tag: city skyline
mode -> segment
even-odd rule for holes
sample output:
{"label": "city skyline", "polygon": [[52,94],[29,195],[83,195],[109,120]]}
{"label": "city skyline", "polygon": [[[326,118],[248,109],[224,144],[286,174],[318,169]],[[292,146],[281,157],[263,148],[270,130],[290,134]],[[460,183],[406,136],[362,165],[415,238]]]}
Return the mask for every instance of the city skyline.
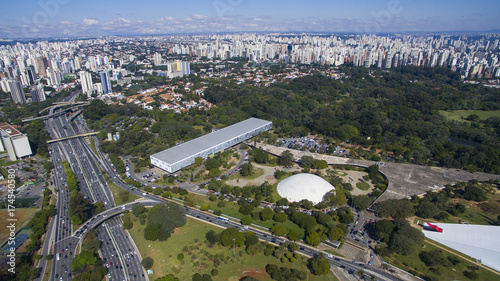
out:
{"label": "city skyline", "polygon": [[138,2],[134,1],[118,1],[114,0],[103,2],[93,0],[82,2],[63,0],[49,0],[45,1],[23,0],[4,3],[0,18],[0,38],[74,37],[85,36],[180,34],[191,33],[242,32],[328,32],[351,33],[408,32],[487,31],[500,29],[500,21],[496,16],[496,11],[500,10],[500,2],[491,0],[471,1],[423,1],[399,0],[369,1],[365,0],[349,1],[271,1],[216,0],[210,1],[192,0],[183,2],[150,0]]}

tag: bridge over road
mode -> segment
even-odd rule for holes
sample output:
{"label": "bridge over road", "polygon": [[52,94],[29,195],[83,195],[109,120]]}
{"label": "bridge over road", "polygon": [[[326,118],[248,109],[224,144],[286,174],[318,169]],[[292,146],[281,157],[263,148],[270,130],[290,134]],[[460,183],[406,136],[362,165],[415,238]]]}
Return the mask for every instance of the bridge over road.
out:
{"label": "bridge over road", "polygon": [[106,210],[96,215],[87,221],[76,230],[74,231],[73,236],[76,237],[80,237],[89,230],[94,228],[111,217],[118,215],[127,210],[131,210],[133,206],[137,204],[141,204],[145,206],[152,206],[157,205],[162,203],[162,202],[150,200],[145,200],[141,198],[132,202],[114,207]]}
{"label": "bridge over road", "polygon": [[74,138],[89,136],[96,135],[100,132],[89,132],[91,133],[87,133],[75,135],[64,137],[59,138],[46,141],[48,145],[49,144],[55,142],[69,139]]}
{"label": "bridge over road", "polygon": [[407,164],[379,162],[347,158],[308,152],[270,145],[257,142],[256,146],[271,154],[278,156],[285,150],[289,150],[294,156],[297,162],[301,157],[305,155],[311,156],[317,159],[325,160],[330,165],[350,165],[362,167],[367,167],[375,164],[379,166],[379,171],[385,175],[389,181],[388,189],[376,200],[384,201],[390,199],[395,199],[408,198],[416,194],[422,195],[431,190],[436,191],[444,188],[445,184],[452,184],[475,179],[479,181],[486,181],[492,179],[500,179],[500,175],[465,171],[465,170]]}

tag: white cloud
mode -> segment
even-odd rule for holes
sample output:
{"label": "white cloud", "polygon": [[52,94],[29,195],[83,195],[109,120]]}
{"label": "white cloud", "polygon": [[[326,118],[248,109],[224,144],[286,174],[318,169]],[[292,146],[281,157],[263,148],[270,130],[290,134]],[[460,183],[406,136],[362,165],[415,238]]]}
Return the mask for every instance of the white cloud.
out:
{"label": "white cloud", "polygon": [[204,19],[209,18],[207,16],[195,14],[196,15],[191,16],[194,18],[197,19]]}
{"label": "white cloud", "polygon": [[98,21],[94,19],[84,19],[83,22],[84,24],[89,25],[95,25],[99,24],[99,21]]}
{"label": "white cloud", "polygon": [[118,18],[119,21],[127,23],[132,23],[133,21],[128,19],[122,18]]}

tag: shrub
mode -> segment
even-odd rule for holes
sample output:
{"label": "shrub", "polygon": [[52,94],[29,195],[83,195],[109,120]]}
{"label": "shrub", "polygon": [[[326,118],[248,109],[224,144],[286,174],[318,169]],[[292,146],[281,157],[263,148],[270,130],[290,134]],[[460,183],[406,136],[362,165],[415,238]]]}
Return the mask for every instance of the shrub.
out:
{"label": "shrub", "polygon": [[154,264],[154,260],[150,257],[147,257],[143,259],[141,263],[142,265],[145,269],[149,269],[152,268],[153,264]]}

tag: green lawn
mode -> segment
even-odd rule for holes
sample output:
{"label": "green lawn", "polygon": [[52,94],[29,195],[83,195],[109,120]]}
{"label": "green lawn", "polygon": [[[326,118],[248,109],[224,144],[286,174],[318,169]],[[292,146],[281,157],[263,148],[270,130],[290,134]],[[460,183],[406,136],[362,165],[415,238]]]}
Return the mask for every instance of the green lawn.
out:
{"label": "green lawn", "polygon": [[[0,166],[3,166],[4,167],[16,164],[20,162],[19,160],[14,161],[6,160],[1,160],[0,162]],[[8,159],[7,157],[6,159]]]}
{"label": "green lawn", "polygon": [[[115,203],[116,206],[131,202],[135,201],[135,200],[140,198],[140,197],[129,192],[118,186],[111,181],[107,175],[104,175],[106,179],[107,183],[110,188],[111,192],[112,192]],[[128,193],[128,200],[124,200],[122,199],[127,197],[125,196],[120,196],[124,194],[124,193]]]}
{"label": "green lawn", "polygon": [[[289,262],[282,263],[272,256],[266,256],[262,254],[251,256],[245,253],[244,247],[237,247],[235,251],[236,258],[233,257],[233,249],[228,248],[217,245],[210,248],[204,243],[206,233],[210,230],[221,232],[221,228],[192,219],[188,217],[186,225],[176,230],[174,234],[166,241],[161,242],[157,241],[152,242],[144,239],[143,234],[144,227],[139,224],[137,220],[134,222],[134,226],[130,232],[143,258],[148,257],[153,258],[154,262],[153,268],[154,274],[149,276],[151,281],[168,274],[173,274],[180,280],[191,280],[191,276],[195,273],[206,274],[210,274],[212,269],[217,268],[219,273],[213,280],[230,281],[236,281],[240,278],[249,275],[253,276],[259,280],[271,280],[265,271],[265,266],[271,262],[279,266],[291,267],[306,271],[306,258],[304,257],[292,264]],[[310,273],[309,280],[313,281],[332,280],[336,280],[331,272],[328,276],[315,276]],[[221,262],[219,266],[215,267],[213,260],[208,255],[215,255],[217,254],[222,255],[220,258]],[[185,258],[181,261],[177,261],[177,255],[182,252],[184,247],[188,247],[187,252],[184,253]]]}
{"label": "green lawn", "polygon": [[356,187],[361,190],[366,191],[370,189],[370,184],[369,184],[365,182],[358,182],[357,184],[356,182]]}
{"label": "green lawn", "polygon": [[[486,212],[482,210],[478,207],[473,205],[477,203],[463,199],[456,199],[452,201],[454,202],[464,204],[466,207],[466,211],[458,216],[454,216],[450,215],[446,221],[442,221],[448,223],[457,223],[460,221],[467,222],[472,224],[489,225],[495,225],[497,218],[498,214],[493,214]],[[499,204],[500,200],[500,195],[496,195],[484,202],[489,202]]]}
{"label": "green lawn", "polygon": [[[421,274],[432,276],[438,280],[469,280],[462,273],[468,269],[468,266],[473,266],[475,265],[464,260],[456,265],[448,267],[438,266],[433,266],[433,270],[422,262],[419,257],[418,254],[422,251],[441,250],[437,247],[428,243],[424,243],[424,246],[419,248],[415,253],[407,256],[396,254],[391,254],[390,259],[384,258],[384,259],[394,265],[408,271],[412,269]],[[476,280],[489,281],[499,280],[500,276],[497,275],[487,270],[481,268],[479,271],[479,278]],[[444,251],[445,256],[452,255],[449,253]]]}
{"label": "green lawn", "polygon": [[99,153],[98,155],[97,150],[95,144],[94,139],[93,137],[88,137],[88,139],[90,143],[89,145],[88,145],[91,150],[95,153],[97,157],[99,157]]}
{"label": "green lawn", "polygon": [[457,110],[453,111],[440,111],[440,115],[441,114],[447,118],[447,119],[454,120],[461,122],[471,122],[464,119],[470,115],[474,114],[478,115],[481,120],[485,120],[491,117],[500,117],[500,110],[493,111],[473,110]]}
{"label": "green lawn", "polygon": [[44,275],[42,281],[49,281],[50,279],[51,270],[50,270],[52,267],[52,260],[50,260],[46,262],[46,270]]}
{"label": "green lawn", "polygon": [[[0,209],[0,245],[4,243],[4,242],[9,236],[10,230],[6,227],[11,223],[7,221],[8,218],[12,218],[9,216],[9,210],[5,209]],[[13,218],[17,219],[16,226],[19,227],[35,213],[39,210],[36,208],[16,208],[13,212],[15,216]]]}
{"label": "green lawn", "polygon": [[243,176],[238,172],[234,174],[229,177],[230,180],[234,179],[238,179],[238,178],[242,179],[246,179],[250,180],[255,179],[263,175],[264,173],[263,169],[261,168],[255,168],[254,166],[252,175],[248,176]]}

